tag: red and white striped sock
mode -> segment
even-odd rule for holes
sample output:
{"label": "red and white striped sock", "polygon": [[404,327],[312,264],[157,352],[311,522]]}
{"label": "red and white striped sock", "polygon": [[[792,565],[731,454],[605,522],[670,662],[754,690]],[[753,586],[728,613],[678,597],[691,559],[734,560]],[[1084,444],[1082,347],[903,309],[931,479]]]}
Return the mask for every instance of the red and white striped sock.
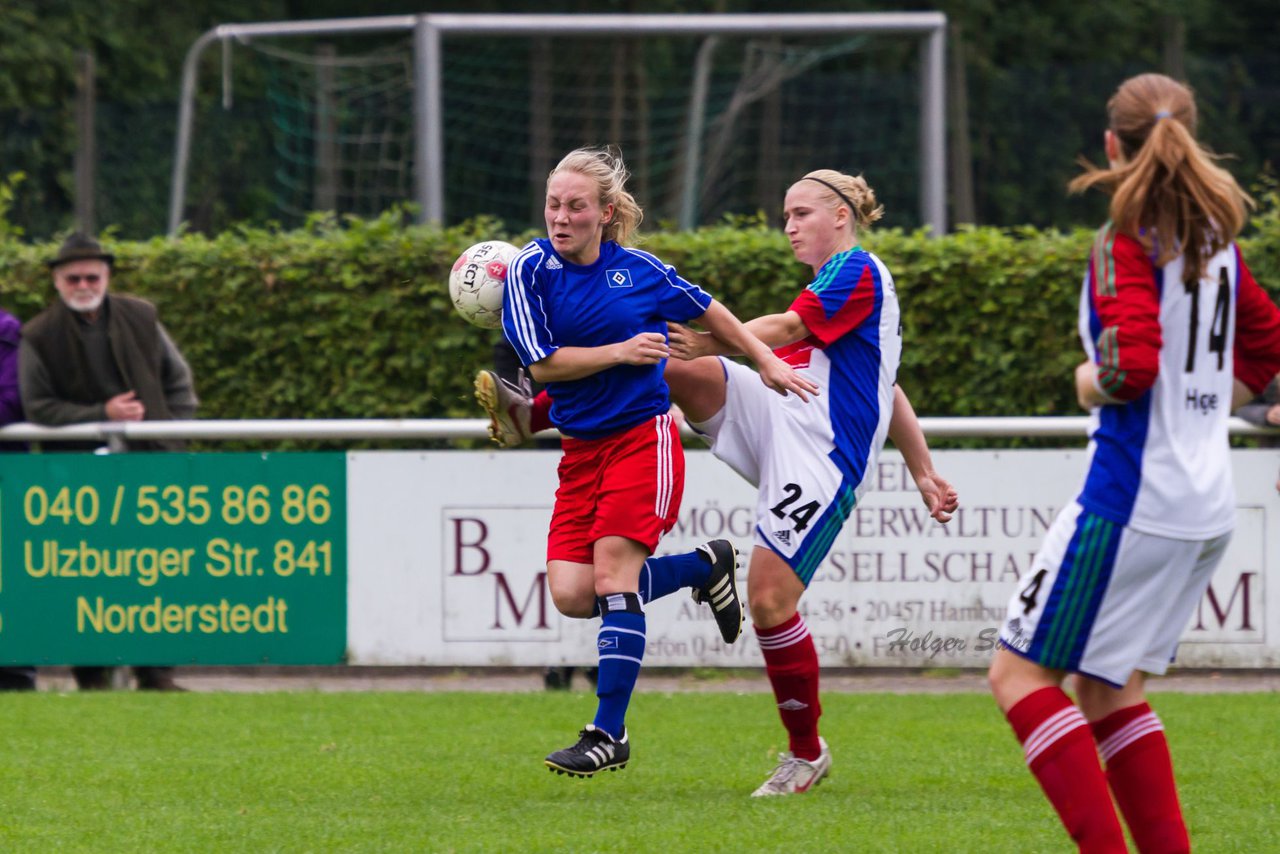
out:
{"label": "red and white striped sock", "polygon": [[1170,754],[1162,723],[1146,702],[1116,711],[1090,726],[1106,768],[1106,775],[1112,791],[1140,852],[1186,852],[1190,850],[1189,838],[1178,799]]}
{"label": "red and white striped sock", "polygon": [[1045,687],[1023,698],[1006,713],[1023,750],[1029,767],[1081,852],[1127,852],[1122,828],[1115,811],[1088,723],[1080,711],[1059,687]]}
{"label": "red and white striped sock", "polygon": [[821,755],[818,731],[818,720],[821,714],[819,698],[819,665],[815,647],[810,633],[801,616],[797,613],[780,625],[765,629],[759,627],[755,629],[783,724],[789,735],[789,748],[796,757],[812,761]]}

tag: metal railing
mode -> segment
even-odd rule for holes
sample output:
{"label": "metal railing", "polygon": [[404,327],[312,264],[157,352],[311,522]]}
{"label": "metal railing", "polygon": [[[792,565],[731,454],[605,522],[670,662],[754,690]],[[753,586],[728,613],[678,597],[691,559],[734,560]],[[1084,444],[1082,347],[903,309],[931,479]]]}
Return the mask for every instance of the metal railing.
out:
{"label": "metal railing", "polygon": [[[450,440],[487,438],[487,418],[467,419],[320,419],[99,422],[53,427],[22,423],[0,428],[0,441],[53,442],[101,442],[108,447],[123,449],[129,441],[176,439],[211,441],[282,440]],[[1042,437],[1081,438],[1086,435],[1089,419],[1084,416],[1033,416],[1025,417],[921,417],[919,423],[928,438],[977,438]],[[1234,417],[1229,420],[1229,433],[1238,436],[1276,436],[1280,431],[1256,426]]]}

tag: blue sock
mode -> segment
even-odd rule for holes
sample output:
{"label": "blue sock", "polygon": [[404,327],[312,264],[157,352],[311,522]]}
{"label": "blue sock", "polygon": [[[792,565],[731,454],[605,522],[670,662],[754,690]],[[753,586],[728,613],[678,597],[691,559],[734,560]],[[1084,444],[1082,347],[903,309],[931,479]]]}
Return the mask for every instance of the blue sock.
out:
{"label": "blue sock", "polygon": [[597,597],[603,617],[598,637],[599,666],[597,685],[598,706],[593,725],[617,739],[623,735],[626,711],[640,670],[645,648],[645,619],[639,596],[633,593],[620,593]]}
{"label": "blue sock", "polygon": [[[648,558],[642,567],[639,578],[639,595],[641,603],[647,604],[684,588],[697,588],[706,583],[711,571],[711,563],[698,550],[680,554]],[[591,614],[593,618],[601,614],[600,600],[598,598]]]}
{"label": "blue sock", "polygon": [[642,602],[651,602],[684,588],[697,588],[706,583],[711,571],[711,564],[700,552],[692,551],[686,553],[649,558],[642,568],[639,581],[639,592]]}

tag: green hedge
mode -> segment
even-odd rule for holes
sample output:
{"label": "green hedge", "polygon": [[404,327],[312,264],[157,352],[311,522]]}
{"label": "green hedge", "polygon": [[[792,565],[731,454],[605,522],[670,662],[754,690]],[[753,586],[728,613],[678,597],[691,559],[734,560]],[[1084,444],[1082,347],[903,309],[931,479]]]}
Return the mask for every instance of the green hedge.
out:
{"label": "green hedge", "polygon": [[[501,237],[520,244],[530,235],[499,234],[493,222],[477,221],[446,230],[404,224],[399,214],[367,221],[316,219],[303,229],[288,232],[243,228],[213,238],[197,235],[139,243],[106,241],[118,258],[113,288],[152,299],[194,370],[204,418],[420,418],[477,417],[470,386],[475,369],[488,365],[497,332],[473,328],[456,317],[445,286],[450,263],[463,248],[483,238]],[[932,240],[922,233],[870,232],[863,242],[893,270],[904,313],[905,348],[900,378],[921,415],[1076,415],[1070,370],[1082,355],[1076,333],[1076,305],[1091,233],[976,228]],[[739,221],[693,233],[652,233],[642,244],[746,318],[785,307],[810,274],[794,260],[782,234],[755,221]],[[57,247],[0,240],[0,304],[26,321],[54,296],[44,263]],[[1258,217],[1244,250],[1257,277],[1273,289],[1280,284],[1280,229],[1274,206]]]}

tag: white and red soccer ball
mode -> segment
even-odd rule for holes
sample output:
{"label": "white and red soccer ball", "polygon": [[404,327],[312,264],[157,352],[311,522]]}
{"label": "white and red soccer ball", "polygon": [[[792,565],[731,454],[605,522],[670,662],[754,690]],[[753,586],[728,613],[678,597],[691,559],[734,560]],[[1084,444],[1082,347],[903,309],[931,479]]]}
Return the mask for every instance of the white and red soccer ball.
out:
{"label": "white and red soccer ball", "polygon": [[501,327],[503,298],[508,267],[520,250],[514,245],[500,241],[483,241],[470,247],[461,254],[453,265],[449,279],[450,296],[455,308],[462,317],[476,326],[491,329]]}

